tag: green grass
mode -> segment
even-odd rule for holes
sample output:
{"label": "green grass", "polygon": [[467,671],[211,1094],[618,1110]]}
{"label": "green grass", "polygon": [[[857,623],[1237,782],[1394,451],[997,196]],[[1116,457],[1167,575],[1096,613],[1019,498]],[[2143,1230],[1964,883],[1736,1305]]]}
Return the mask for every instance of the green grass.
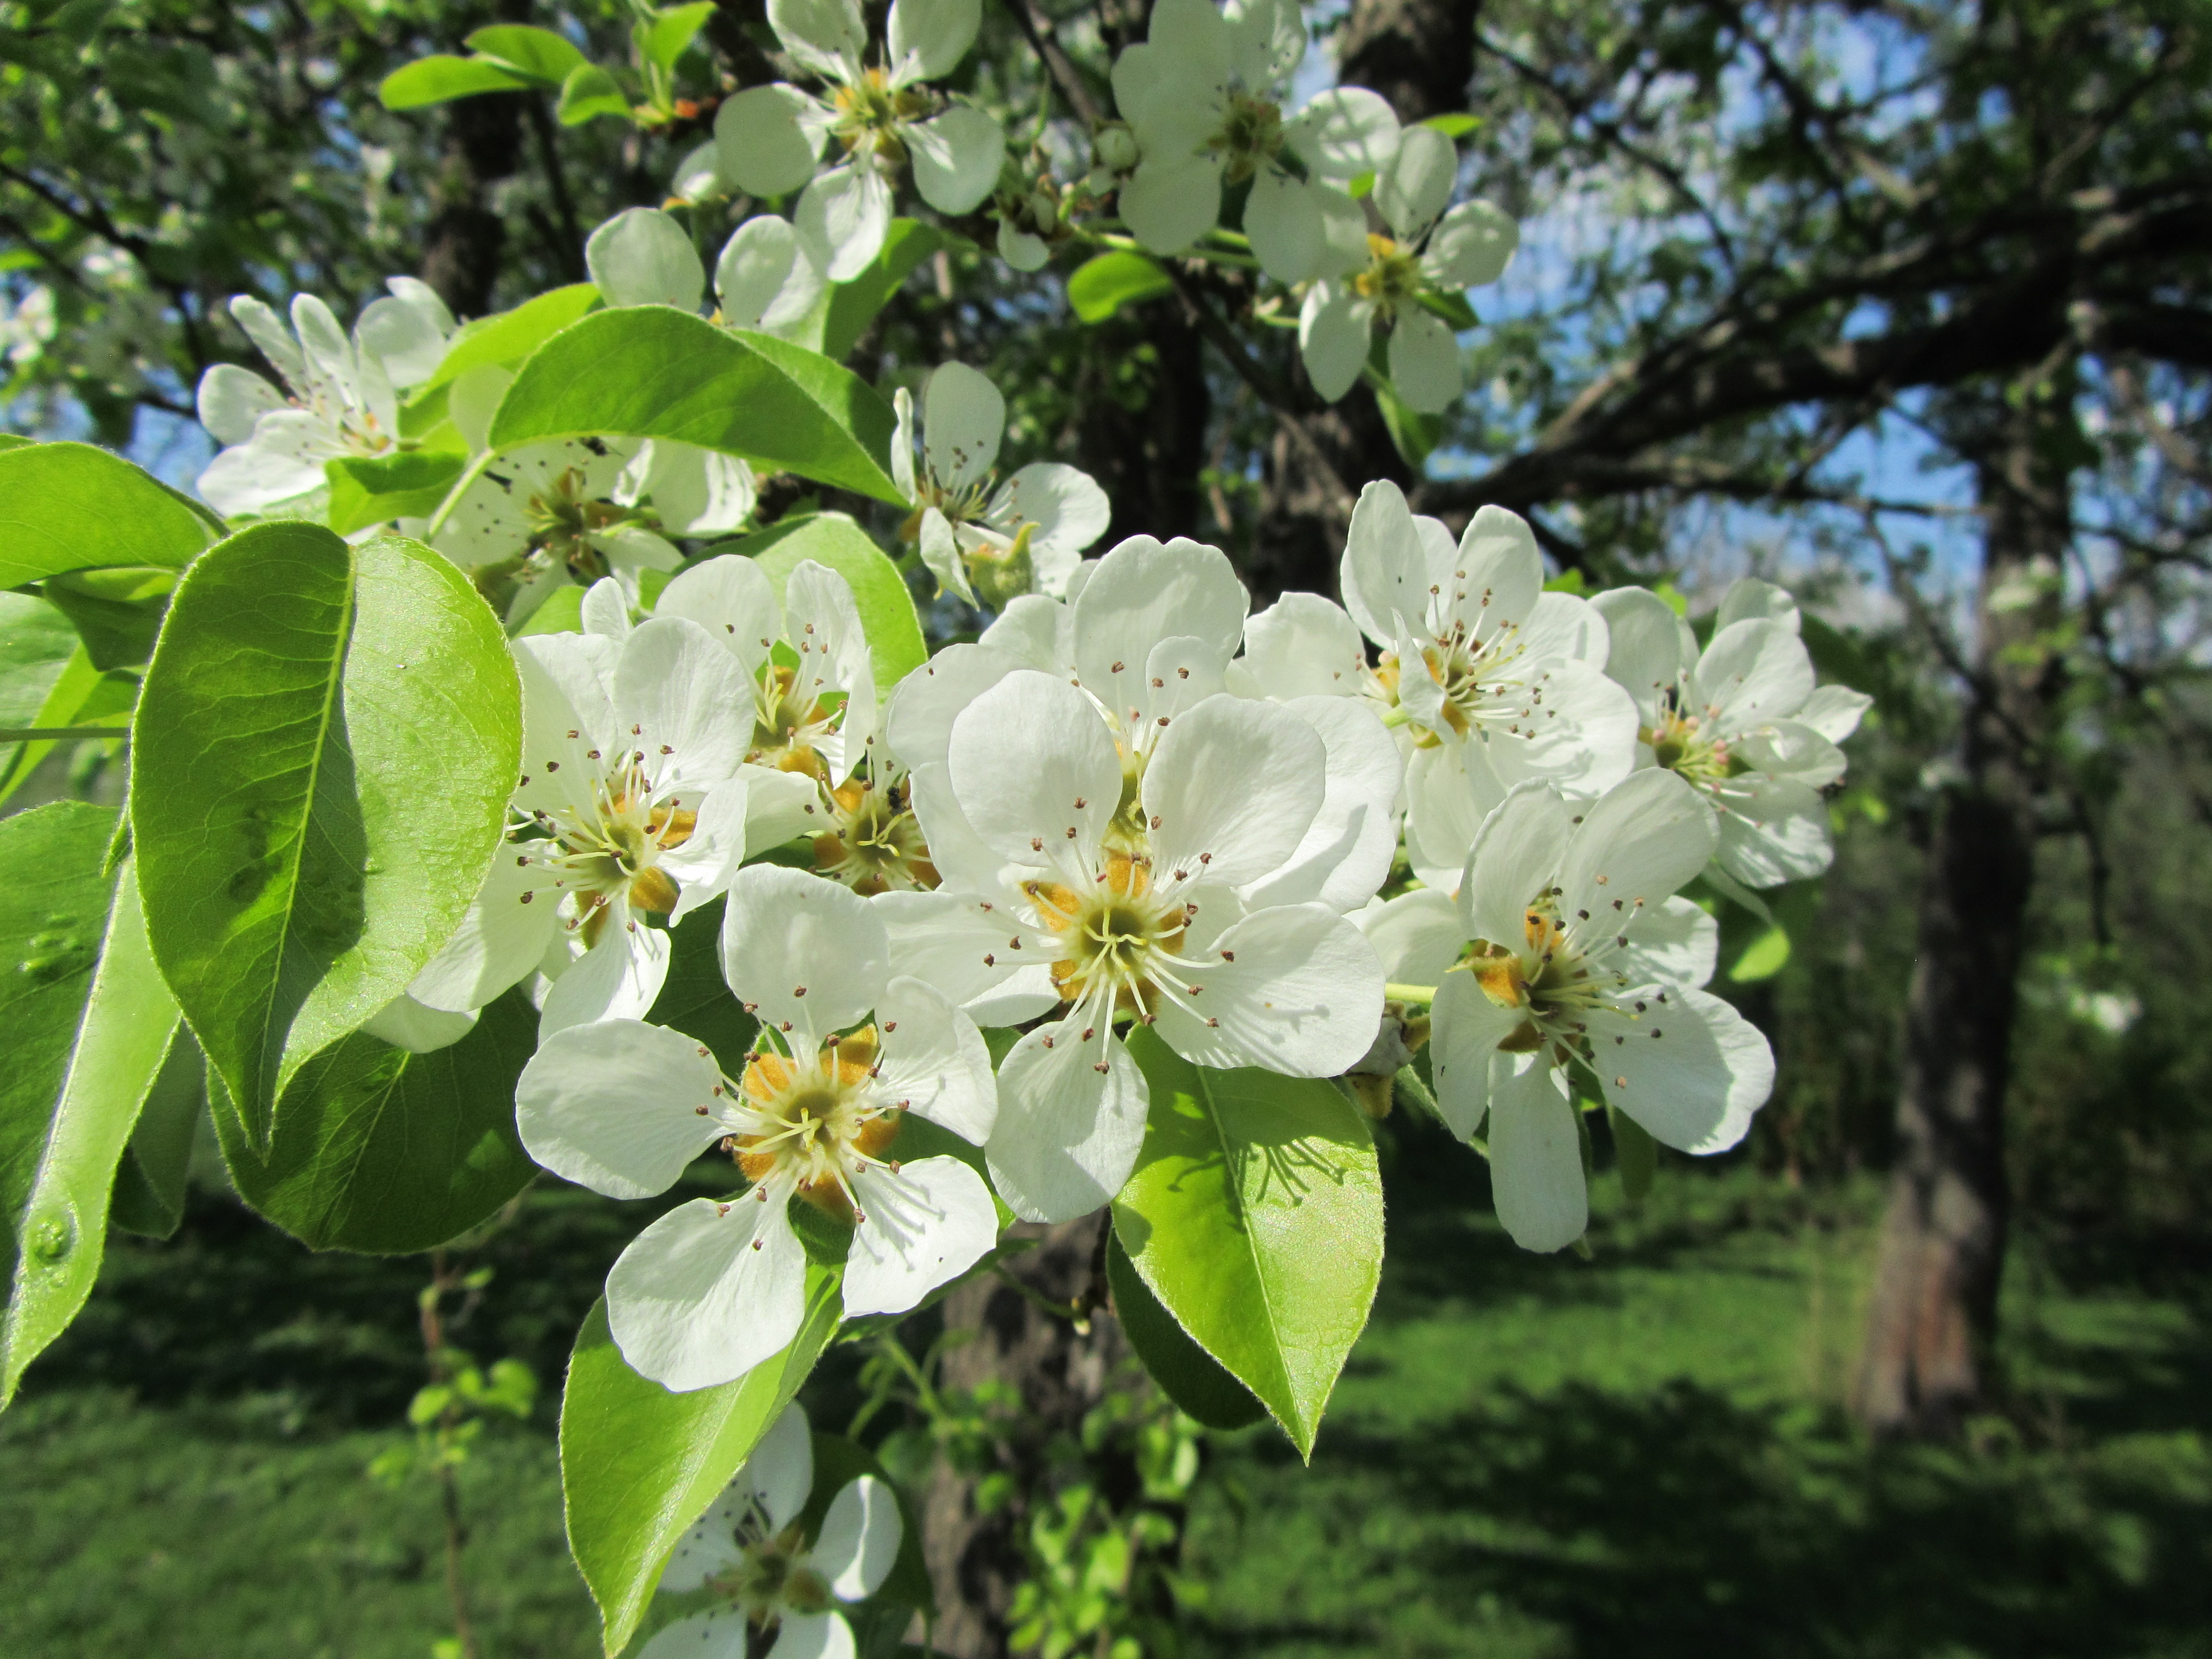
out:
{"label": "green grass", "polygon": [[[1643,1214],[1601,1213],[1592,1261],[1521,1255],[1491,1222],[1480,1167],[1458,1148],[1406,1131],[1393,1155],[1390,1256],[1375,1321],[1348,1369],[1309,1471],[1269,1430],[1225,1437],[1195,1516],[1185,1565],[1202,1593],[1191,1644],[1218,1656],[1929,1656],[2212,1655],[2212,1273],[2176,1249],[2022,1249],[2009,1279],[2003,1404],[1956,1449],[1869,1448],[1839,1412],[1860,1317],[1876,1193],[1795,1194],[1742,1170],[1711,1176],[1673,1163]],[[447,1627],[438,1515],[426,1485],[392,1492],[364,1476],[421,1377],[412,1304],[420,1263],[307,1257],[221,1200],[204,1199],[175,1242],[118,1244],[81,1326],[32,1370],[24,1397],[0,1427],[0,1654],[8,1658],[425,1659]],[[487,1659],[593,1654],[597,1624],[562,1546],[550,1415],[565,1346],[609,1260],[648,1212],[572,1194],[541,1194],[485,1254],[497,1275],[459,1338],[481,1357],[526,1359],[547,1390],[532,1425],[486,1436],[464,1473],[471,1584]]]}

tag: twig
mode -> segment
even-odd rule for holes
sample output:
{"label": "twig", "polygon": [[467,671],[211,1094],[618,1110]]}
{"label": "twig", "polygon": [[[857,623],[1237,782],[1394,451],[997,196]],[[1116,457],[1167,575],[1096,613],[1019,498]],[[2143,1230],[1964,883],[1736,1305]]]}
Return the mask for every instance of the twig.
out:
{"label": "twig", "polygon": [[1102,114],[1073,64],[1054,37],[1049,21],[1033,11],[1028,0],[1006,0],[1007,7],[1077,117],[1095,129],[1101,123]]}

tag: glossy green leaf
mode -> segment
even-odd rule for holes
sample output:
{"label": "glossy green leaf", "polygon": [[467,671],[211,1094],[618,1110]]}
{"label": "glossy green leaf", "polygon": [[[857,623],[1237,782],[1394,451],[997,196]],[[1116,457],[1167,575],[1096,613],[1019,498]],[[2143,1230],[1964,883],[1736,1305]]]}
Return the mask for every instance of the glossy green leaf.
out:
{"label": "glossy green leaf", "polygon": [[99,1271],[116,1167],[166,1053],[178,1016],[148,949],[134,872],[127,860],[112,881],[105,868],[112,816],[90,805],[64,802],[0,822],[0,860],[34,878],[0,888],[0,934],[11,953],[0,987],[0,1022],[9,1032],[9,1062],[0,1088],[0,1197],[9,1224],[10,1294],[0,1326],[0,1407],[11,1399],[26,1365],[61,1333],[82,1306]]}
{"label": "glossy green leaf", "polygon": [[1419,124],[1433,129],[1455,140],[1476,130],[1482,125],[1480,118],[1464,112],[1450,112],[1430,117]]}
{"label": "glossy green leaf", "polygon": [[1172,292],[1173,284],[1167,272],[1150,258],[1131,251],[1119,250],[1097,255],[1077,269],[1067,280],[1068,300],[1079,319],[1094,325],[1109,319],[1124,305],[1138,303]]}
{"label": "glossy green leaf", "polygon": [[413,395],[415,407],[470,369],[486,365],[509,366],[519,364],[552,337],[592,311],[599,303],[598,289],[588,282],[551,289],[509,311],[471,321],[457,331],[437,369]]}
{"label": "glossy green leaf", "polygon": [[188,1030],[179,1019],[172,1035],[169,1050],[143,1103],[117,1174],[110,1220],[127,1231],[159,1238],[171,1237],[182,1220],[186,1195],[186,1185],[197,1128],[206,1110],[205,1060]]}
{"label": "glossy green leaf", "polygon": [[742,1076],[758,1026],[731,992],[723,971],[719,945],[725,901],[719,897],[701,906],[670,931],[671,958],[667,977],[647,1018],[648,1023],[678,1030],[709,1048],[725,1073],[733,1078]]}
{"label": "glossy green leaf", "polygon": [[574,70],[588,61],[579,49],[565,37],[551,30],[526,25],[509,24],[479,27],[466,37],[465,42],[472,52],[495,60],[533,79],[558,85]]}
{"label": "glossy green leaf", "polygon": [[1115,1314],[1129,1342],[1149,1374],[1181,1410],[1206,1427],[1225,1431],[1245,1426],[1267,1414],[1264,1405],[1187,1334],[1147,1287],[1116,1235],[1109,1234],[1107,1253],[1107,1275]]}
{"label": "glossy green leaf", "polygon": [[665,70],[672,70],[681,56],[716,9],[714,0],[697,0],[694,3],[663,9],[643,31],[641,45],[647,58]]}
{"label": "glossy green leaf", "polygon": [[417,450],[381,458],[340,458],[325,465],[331,491],[326,519],[330,528],[341,536],[402,517],[427,517],[437,509],[468,462],[465,455],[447,451]]}
{"label": "glossy green leaf", "polygon": [[562,84],[556,111],[557,118],[563,125],[578,125],[602,115],[613,115],[627,119],[631,112],[629,100],[620,87],[606,71],[593,64],[581,64],[568,73]]}
{"label": "glossy green leaf", "polygon": [[1480,318],[1463,292],[1423,289],[1419,295],[1419,301],[1424,308],[1444,321],[1456,332],[1462,332],[1480,327]]}
{"label": "glossy green leaf", "polygon": [[425,546],[393,537],[352,547],[322,526],[288,520],[246,529],[202,556],[179,585],[133,726],[131,802],[149,924],[156,957],[210,1062],[238,1103],[256,1146],[266,1146],[279,1093],[300,1065],[362,1024],[397,995],[457,927],[498,846],[520,758],[520,684],[499,623],[458,568]]}
{"label": "glossy green leaf", "polygon": [[179,574],[174,568],[118,567],[68,573],[49,578],[40,586],[46,599],[70,621],[84,647],[93,667],[98,671],[142,665],[148,660]]}
{"label": "glossy green leaf", "polygon": [[841,513],[821,513],[783,520],[725,550],[752,556],[769,574],[780,600],[789,573],[800,561],[811,559],[842,574],[852,587],[860,618],[868,639],[878,697],[885,697],[900,679],[927,660],[927,652],[909,589],[898,568],[854,520]]}
{"label": "glossy green leaf", "polygon": [[516,632],[518,637],[560,632],[578,633],[582,631],[581,603],[586,589],[574,584],[555,589],[530,615]]}
{"label": "glossy green leaf", "polygon": [[235,1112],[218,1111],[214,1119],[234,1184],[249,1206],[313,1249],[388,1255],[410,1254],[444,1244],[484,1220],[528,1184],[537,1170],[518,1138],[514,1103],[515,1081],[537,1046],[537,1012],[519,991],[511,991],[483,1010],[476,1027],[456,1044],[426,1054],[413,1054],[360,1031],[343,1038],[300,1067],[279,1100],[273,1139],[265,1155],[251,1147]]}
{"label": "glossy green leaf", "polygon": [[917,267],[952,238],[937,228],[908,218],[896,218],[890,223],[881,251],[871,264],[851,281],[829,286],[821,304],[798,334],[801,341],[835,362],[843,362],[864,331]]}
{"label": "glossy green leaf", "polygon": [[1728,979],[1737,984],[1750,983],[1771,978],[1786,964],[1791,954],[1790,936],[1779,923],[1770,927],[1744,949],[1729,969]]}
{"label": "glossy green leaf", "polygon": [[809,1268],[806,1316],[791,1346],[731,1383],[688,1393],[673,1393],[630,1370],[611,1339],[602,1300],[586,1317],[572,1356],[561,1413],[560,1448],[568,1538],[573,1554],[600,1611],[606,1653],[617,1654],[635,1632],[670,1554],[684,1533],[711,1504],[797,1391],[836,1328],[842,1308],[841,1275],[836,1268]]}
{"label": "glossy green leaf", "polygon": [[378,96],[386,109],[398,111],[418,108],[479,94],[527,88],[532,80],[489,60],[441,54],[421,58],[389,74],[379,86]]}
{"label": "glossy green leaf", "polygon": [[1640,1202],[1648,1194],[1655,1179],[1657,1160],[1657,1143],[1635,1120],[1615,1109],[1608,1101],[1605,1108],[1613,1139],[1616,1164],[1622,1180],[1625,1195],[1632,1202]]}
{"label": "glossy green leaf", "polygon": [[131,463],[92,445],[63,442],[26,446],[0,452],[0,588],[16,587],[62,572],[112,566],[182,566],[222,532],[218,519]]}
{"label": "glossy green leaf", "polygon": [[[74,648],[28,725],[46,728],[100,726],[114,726],[119,738],[136,701],[138,680],[126,670],[103,673],[94,668],[82,644]],[[4,803],[60,744],[50,739],[0,747],[0,803]]]}
{"label": "glossy green leaf", "polygon": [[600,434],[668,438],[745,458],[768,471],[784,470],[899,505],[904,501],[885,470],[896,421],[889,404],[864,381],[818,354],[765,334],[729,331],[672,307],[622,307],[588,316],[550,340],[524,365],[494,419],[489,441],[496,451],[544,439]]}
{"label": "glossy green leaf", "polygon": [[[78,639],[70,619],[53,605],[33,595],[0,592],[0,728],[24,728],[41,724],[40,714],[72,658],[78,654]],[[0,779],[7,776],[22,744],[0,744]]]}
{"label": "glossy green leaf", "polygon": [[1144,1028],[1128,1043],[1149,1084],[1152,1107],[1136,1169],[1112,1206],[1115,1231],[1144,1282],[1185,1332],[1258,1397],[1306,1457],[1333,1386],[1367,1318],[1379,1277],[1383,1248],[1383,1201],[1375,1151],[1364,1118],[1339,1090],[1327,1081],[1290,1079],[1255,1069],[1214,1070],[1192,1066]]}

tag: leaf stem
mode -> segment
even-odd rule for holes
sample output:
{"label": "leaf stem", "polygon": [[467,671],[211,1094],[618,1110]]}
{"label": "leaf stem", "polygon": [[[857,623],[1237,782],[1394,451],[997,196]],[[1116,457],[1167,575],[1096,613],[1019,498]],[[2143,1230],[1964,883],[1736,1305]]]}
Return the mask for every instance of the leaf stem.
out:
{"label": "leaf stem", "polygon": [[1389,982],[1384,986],[1384,994],[1387,1000],[1407,1003],[1432,1004],[1436,996],[1437,987],[1407,983]]}
{"label": "leaf stem", "polygon": [[59,741],[73,739],[100,739],[128,741],[128,727],[94,726],[55,727],[0,728],[0,744],[39,741]]}

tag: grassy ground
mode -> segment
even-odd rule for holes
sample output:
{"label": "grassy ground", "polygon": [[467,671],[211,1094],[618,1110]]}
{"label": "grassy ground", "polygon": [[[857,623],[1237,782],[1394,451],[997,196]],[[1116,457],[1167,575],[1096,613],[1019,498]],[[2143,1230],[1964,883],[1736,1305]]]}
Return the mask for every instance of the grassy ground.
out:
{"label": "grassy ground", "polygon": [[[2212,1273],[2151,1255],[2023,1249],[2011,1275],[2007,1403],[1956,1450],[1869,1449],[1839,1419],[1865,1273],[1872,1192],[1799,1195],[1748,1175],[1670,1174],[1642,1216],[1601,1216],[1593,1261],[1522,1257],[1498,1235],[1473,1161],[1424,1139],[1396,1149],[1389,1273],[1372,1328],[1354,1357],[1310,1472],[1263,1431],[1229,1438],[1194,1525],[1188,1565],[1208,1594],[1194,1644],[1222,1656],[1874,1655],[2212,1655]],[[0,1654],[10,1658],[425,1659],[447,1626],[438,1520],[428,1487],[388,1491],[363,1474],[420,1379],[412,1314],[419,1263],[308,1258],[213,1199],[170,1245],[119,1247],[81,1327],[36,1367],[0,1441]],[[497,1276],[460,1338],[484,1358],[521,1356],[548,1385],[536,1424],[487,1437],[464,1473],[473,1589],[488,1659],[594,1653],[593,1619],[562,1547],[550,1399],[568,1338],[606,1263],[639,1220],[599,1201],[544,1194],[487,1254]]]}

